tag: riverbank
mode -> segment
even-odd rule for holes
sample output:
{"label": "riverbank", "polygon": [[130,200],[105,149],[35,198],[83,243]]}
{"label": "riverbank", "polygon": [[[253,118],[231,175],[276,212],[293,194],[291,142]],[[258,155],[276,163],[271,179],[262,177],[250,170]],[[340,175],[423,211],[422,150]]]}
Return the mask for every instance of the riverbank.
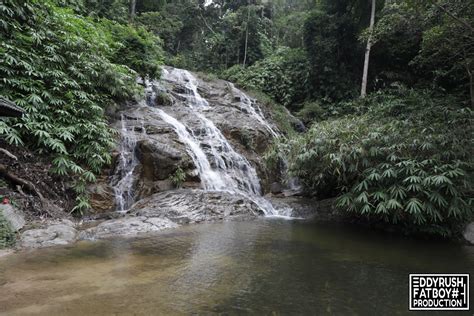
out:
{"label": "riverbank", "polygon": [[[71,244],[83,240],[94,240],[124,237],[128,238],[155,233],[162,230],[174,228],[189,224],[206,223],[220,221],[250,221],[265,216],[265,210],[261,209],[259,205],[247,197],[239,194],[188,189],[181,189],[156,194],[138,202],[127,212],[112,212],[89,216],[79,219],[52,219],[34,220],[17,227],[19,231],[15,249],[24,249],[39,248]],[[329,222],[341,221],[342,217],[333,206],[333,200],[321,201],[312,200],[301,197],[285,197],[281,196],[269,198],[275,207],[291,209],[293,218],[300,220],[315,220]],[[16,211],[16,221],[21,221],[21,212]]]}

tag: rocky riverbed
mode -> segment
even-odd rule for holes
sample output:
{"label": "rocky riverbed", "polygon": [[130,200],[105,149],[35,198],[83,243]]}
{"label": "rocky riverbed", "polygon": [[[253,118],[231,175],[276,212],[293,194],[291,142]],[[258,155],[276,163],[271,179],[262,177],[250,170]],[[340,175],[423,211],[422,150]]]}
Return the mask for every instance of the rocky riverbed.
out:
{"label": "rocky riverbed", "polygon": [[[182,225],[208,222],[236,220],[252,220],[264,214],[263,210],[254,202],[245,196],[226,192],[215,192],[192,189],[182,189],[157,193],[134,204],[132,208],[125,213],[110,212],[75,221],[66,219],[36,221],[25,224],[21,212],[9,206],[9,219],[18,223],[23,223],[22,227],[16,226],[20,233],[17,245],[18,249],[45,247],[70,244],[80,240],[95,240],[107,238],[130,237],[157,232],[166,229],[175,228]],[[325,208],[331,205],[331,201],[327,201],[318,206],[312,201],[298,197],[286,198],[279,197],[271,199],[276,205],[294,208],[300,218],[311,218],[315,216],[322,218],[329,218],[334,215],[333,211],[328,212],[323,210],[333,210],[333,208]],[[317,210],[313,214],[312,210]]]}

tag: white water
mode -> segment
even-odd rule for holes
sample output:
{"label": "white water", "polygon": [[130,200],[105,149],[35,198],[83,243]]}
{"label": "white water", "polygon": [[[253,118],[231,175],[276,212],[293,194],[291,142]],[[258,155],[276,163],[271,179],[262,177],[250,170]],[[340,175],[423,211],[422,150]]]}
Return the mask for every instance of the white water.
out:
{"label": "white water", "polygon": [[[118,177],[113,178],[113,184],[116,202],[116,206],[117,210],[122,212],[128,209],[134,203],[134,195],[132,190],[133,186],[134,178],[133,174],[135,169],[138,164],[138,160],[135,154],[135,149],[137,142],[137,138],[134,130],[134,126],[128,127],[126,118],[122,115],[121,118],[121,138],[119,162],[119,170]],[[143,122],[141,122],[140,130],[145,133]]]}
{"label": "white water", "polygon": [[200,147],[200,145],[183,124],[160,109],[154,107],[154,109],[162,119],[173,127],[180,140],[187,145],[187,150],[198,170],[200,175],[203,187],[206,190],[223,190],[226,188],[226,184],[218,173],[212,169],[210,164],[204,152]]}
{"label": "white water", "polygon": [[[204,186],[204,189],[215,189],[235,192],[248,193],[257,196],[261,194],[260,182],[256,171],[246,158],[235,151],[231,145],[212,121],[206,118],[202,112],[209,107],[209,103],[199,94],[198,89],[197,80],[192,74],[185,70],[178,69],[174,69],[169,72],[164,72],[163,76],[163,80],[177,84],[185,85],[186,94],[178,94],[187,100],[187,106],[192,110],[192,114],[197,118],[200,123],[200,127],[197,133],[188,133],[179,135],[178,131],[180,127],[172,124],[183,142],[188,143],[190,142],[199,144],[199,150],[202,151],[202,148],[209,148],[207,155],[194,154],[195,157],[200,157],[207,161],[195,161],[196,164],[203,165],[210,165],[214,167],[213,171],[218,175],[220,179],[219,184],[224,184],[219,187],[214,186],[208,187]],[[207,173],[202,173],[203,177],[207,177]],[[191,142],[188,137],[193,137]],[[207,172],[210,170],[202,170]]]}

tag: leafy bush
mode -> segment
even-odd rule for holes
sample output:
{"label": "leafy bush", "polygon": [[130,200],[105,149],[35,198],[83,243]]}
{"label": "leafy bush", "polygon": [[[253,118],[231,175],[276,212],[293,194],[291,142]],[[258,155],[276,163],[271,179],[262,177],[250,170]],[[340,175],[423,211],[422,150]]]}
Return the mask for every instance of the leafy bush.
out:
{"label": "leafy bush", "polygon": [[170,176],[170,179],[175,186],[175,187],[180,188],[184,182],[186,178],[186,175],[184,171],[181,167],[178,167],[174,173],[174,174]]}
{"label": "leafy bush", "polygon": [[297,117],[302,120],[302,121],[305,125],[309,125],[310,123],[314,121],[322,118],[326,115],[326,111],[322,108],[319,102],[314,101],[312,102],[306,102],[303,106],[301,110],[297,112]]}
{"label": "leafy bush", "polygon": [[[74,175],[75,187],[78,197],[76,210],[89,207],[85,195],[85,182],[95,181],[95,174],[99,172],[103,166],[111,162],[110,151],[114,143],[114,132],[109,126],[104,114],[104,108],[111,102],[130,98],[140,90],[135,81],[136,73],[128,67],[136,68],[140,72],[147,68],[133,62],[139,55],[128,55],[132,49],[120,42],[113,45],[114,35],[110,33],[106,21],[101,24],[75,14],[70,10],[57,7],[49,1],[40,2],[33,0],[6,0],[0,6],[0,75],[2,82],[0,86],[0,95],[14,102],[27,112],[22,118],[0,121],[0,133],[9,143],[17,145],[29,145],[53,156],[51,171],[61,175]],[[133,34],[123,40],[127,43],[129,37],[145,35],[139,30],[131,31],[128,27],[113,26],[126,31]],[[129,63],[129,67],[113,63],[113,58],[117,62]],[[147,74],[155,74],[154,65]]]}
{"label": "leafy bush", "polygon": [[291,109],[297,109],[307,96],[309,88],[308,83],[308,66],[306,56],[303,51],[296,49],[280,48],[275,54],[258,62],[250,67],[246,68],[237,65],[224,72],[223,76],[229,80],[237,83],[245,88],[260,90],[272,97],[276,101]]}
{"label": "leafy bush", "polygon": [[472,218],[472,160],[470,150],[473,146],[472,131],[472,112],[468,107],[456,106],[459,102],[451,98],[442,98],[411,90],[402,89],[396,92],[375,94],[364,102],[355,101],[357,115],[351,114],[315,124],[307,134],[279,146],[290,158],[290,172],[299,177],[310,192],[320,197],[339,196],[338,205],[348,211],[386,222],[406,224],[418,230],[430,231],[446,235],[455,229],[456,225]]}
{"label": "leafy bush", "polygon": [[130,25],[124,25],[104,19],[99,23],[110,35],[110,46],[113,47],[113,53],[111,57],[111,61],[117,64],[127,65],[138,73],[143,78],[147,77],[154,78],[159,78],[161,69],[161,65],[163,58],[163,52],[161,48],[161,40],[143,27],[134,27]]}

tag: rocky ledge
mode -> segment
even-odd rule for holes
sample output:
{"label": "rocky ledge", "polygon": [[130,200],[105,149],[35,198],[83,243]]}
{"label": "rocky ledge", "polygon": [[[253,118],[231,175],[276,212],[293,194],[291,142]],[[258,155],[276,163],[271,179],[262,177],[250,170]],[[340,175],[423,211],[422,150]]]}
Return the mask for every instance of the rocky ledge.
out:
{"label": "rocky ledge", "polygon": [[138,202],[125,214],[112,214],[113,219],[88,221],[81,223],[75,223],[69,220],[38,222],[37,227],[25,230],[21,233],[18,245],[19,248],[37,248],[69,244],[79,240],[91,240],[116,237],[130,237],[142,234],[153,233],[164,229],[177,227],[184,224],[225,220],[248,220],[263,215],[263,211],[253,202],[244,196],[223,192],[212,192],[188,189],[183,189],[155,194]]}

